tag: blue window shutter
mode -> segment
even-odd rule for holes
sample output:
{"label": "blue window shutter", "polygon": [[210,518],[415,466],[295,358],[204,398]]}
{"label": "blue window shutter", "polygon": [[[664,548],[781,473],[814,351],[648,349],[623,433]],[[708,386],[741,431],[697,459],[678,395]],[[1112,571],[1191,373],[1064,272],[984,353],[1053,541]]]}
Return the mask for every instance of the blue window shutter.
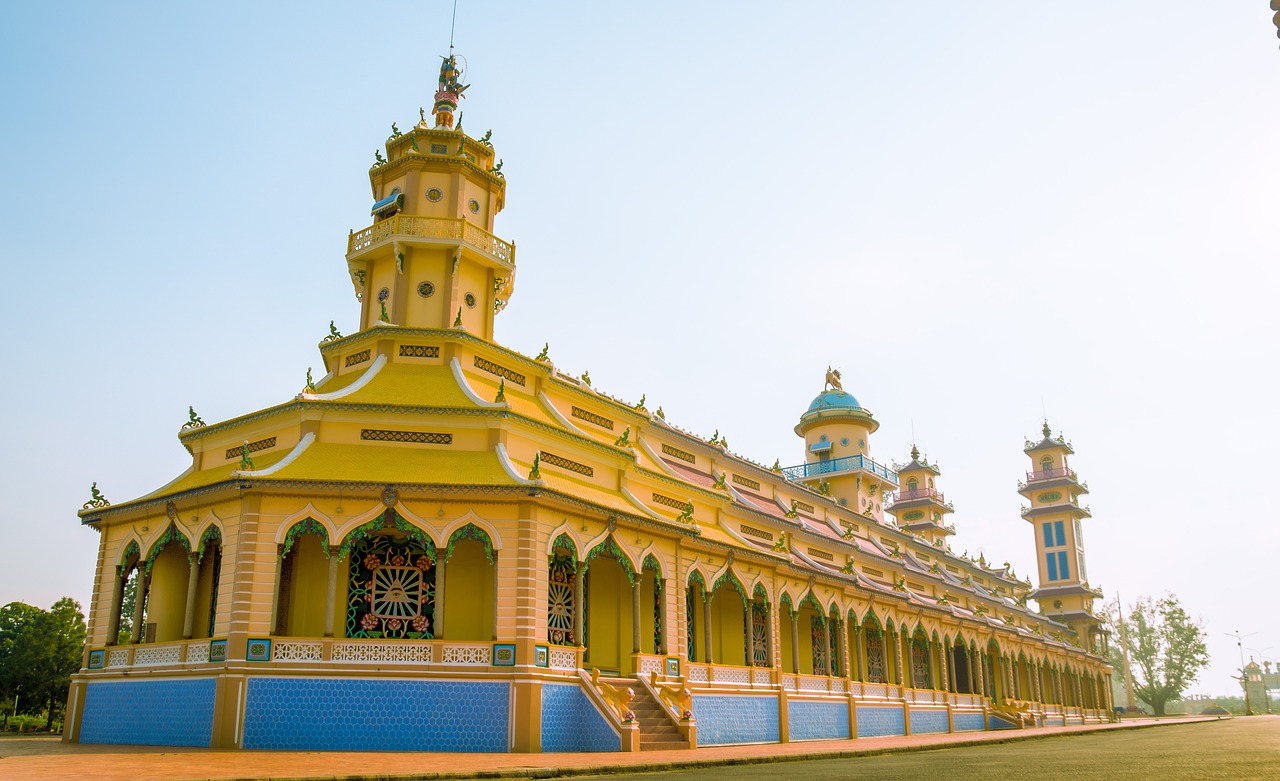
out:
{"label": "blue window shutter", "polygon": [[1048,580],[1053,581],[1058,580],[1057,571],[1057,565],[1056,567],[1057,560],[1053,552],[1046,555],[1048,574]]}
{"label": "blue window shutter", "polygon": [[1056,521],[1054,524],[1056,535],[1056,545],[1061,546],[1065,545],[1064,529],[1062,521]]}
{"label": "blue window shutter", "polygon": [[1053,543],[1052,522],[1047,522],[1043,524],[1043,531],[1044,543],[1046,547],[1052,547]]}
{"label": "blue window shutter", "polygon": [[1060,579],[1066,579],[1070,578],[1067,552],[1063,551],[1057,553]]}

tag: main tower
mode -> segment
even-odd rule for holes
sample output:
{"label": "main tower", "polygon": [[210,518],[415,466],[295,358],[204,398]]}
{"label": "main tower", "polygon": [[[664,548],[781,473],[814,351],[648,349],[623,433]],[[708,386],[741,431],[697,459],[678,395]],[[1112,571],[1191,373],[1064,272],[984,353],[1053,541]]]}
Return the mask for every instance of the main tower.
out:
{"label": "main tower", "polygon": [[515,246],[493,235],[494,217],[504,208],[506,183],[487,131],[479,140],[466,135],[454,113],[466,89],[455,55],[443,56],[433,110],[434,126],[428,123],[425,111],[420,109],[420,122],[404,134],[395,126],[370,171],[373,226],[350,233],[346,261],[361,308],[360,331],[382,323],[421,328],[460,328],[492,341],[494,316],[506,306],[514,287]]}

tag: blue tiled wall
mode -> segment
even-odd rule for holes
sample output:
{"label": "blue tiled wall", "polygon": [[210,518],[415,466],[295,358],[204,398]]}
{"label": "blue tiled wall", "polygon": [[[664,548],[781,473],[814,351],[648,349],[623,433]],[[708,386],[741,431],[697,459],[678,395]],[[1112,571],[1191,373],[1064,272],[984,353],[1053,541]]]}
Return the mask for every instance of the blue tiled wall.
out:
{"label": "blue tiled wall", "polygon": [[83,743],[185,746],[209,746],[211,739],[215,685],[214,678],[201,679],[147,680],[93,682],[87,685],[80,739]]}
{"label": "blue tiled wall", "polygon": [[548,684],[542,687],[541,715],[541,743],[543,752],[600,752],[620,750],[620,736],[577,685]]}
{"label": "blue tiled wall", "polygon": [[858,737],[872,737],[890,735],[905,735],[904,713],[902,708],[896,707],[870,706],[858,706],[857,711],[857,729]]}
{"label": "blue tiled wall", "polygon": [[1064,718],[1060,717],[1054,718],[1046,718],[1043,722],[1043,726],[1065,726],[1065,722]]}
{"label": "blue tiled wall", "polygon": [[502,682],[479,682],[366,679],[264,678],[249,679],[245,715],[243,744],[245,748],[306,750],[507,752],[510,711],[509,684]]}
{"label": "blue tiled wall", "polygon": [[955,713],[953,716],[953,727],[955,732],[968,731],[984,731],[985,721],[982,713],[968,712],[966,713]]}
{"label": "blue tiled wall", "polygon": [[792,700],[788,702],[788,723],[790,740],[835,739],[848,739],[850,735],[848,702],[823,702]]}
{"label": "blue tiled wall", "polygon": [[1002,730],[1017,729],[1018,727],[1014,724],[1003,719],[988,715],[987,719],[988,729],[993,730]]}
{"label": "blue tiled wall", "polygon": [[693,713],[697,723],[698,746],[743,743],[757,743],[780,742],[778,700],[774,697],[738,696],[712,696],[694,696]]}
{"label": "blue tiled wall", "polygon": [[948,732],[948,721],[946,711],[917,709],[912,709],[910,714],[912,734],[944,733]]}

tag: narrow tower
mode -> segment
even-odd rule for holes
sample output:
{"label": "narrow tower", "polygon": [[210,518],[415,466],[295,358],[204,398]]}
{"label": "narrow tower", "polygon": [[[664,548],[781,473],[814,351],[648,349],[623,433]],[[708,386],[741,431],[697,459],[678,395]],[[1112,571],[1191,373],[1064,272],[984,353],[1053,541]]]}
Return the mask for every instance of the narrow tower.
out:
{"label": "narrow tower", "polygon": [[783,470],[788,478],[830,495],[840,504],[883,523],[882,494],[898,487],[897,473],[870,458],[870,435],[880,427],[869,410],[862,407],[853,395],[843,390],[839,372],[829,368],[823,392],[815,398],[793,431],[805,440],[806,463]]}
{"label": "narrow tower", "polygon": [[492,341],[494,315],[503,309],[514,289],[515,247],[492,233],[495,215],[504,207],[506,181],[487,133],[478,140],[467,136],[453,114],[468,85],[460,84],[461,73],[454,55],[443,58],[433,110],[434,128],[420,108],[420,122],[403,134],[395,125],[369,174],[373,200],[371,227],[350,234],[346,261],[358,299],[362,302],[361,331],[383,323],[420,328],[459,328]]}
{"label": "narrow tower", "polygon": [[1018,491],[1032,503],[1022,509],[1022,517],[1034,526],[1040,587],[1029,595],[1039,602],[1041,613],[1072,628],[1088,650],[1095,650],[1100,642],[1100,621],[1093,611],[1094,600],[1102,598],[1102,593],[1088,585],[1081,520],[1091,517],[1090,509],[1079,505],[1079,496],[1088,493],[1087,484],[1079,482],[1075,471],[1069,466],[1068,457],[1075,454],[1071,444],[1060,435],[1054,439],[1047,421],[1042,429],[1043,439],[1038,442],[1027,441],[1024,450],[1033,463]]}
{"label": "narrow tower", "polygon": [[921,458],[918,448],[913,444],[911,451],[912,460],[906,465],[897,467],[901,490],[893,498],[893,505],[887,509],[896,517],[900,527],[924,537],[935,547],[944,547],[946,537],[955,534],[955,527],[945,524],[945,515],[952,513],[954,509],[951,503],[945,501],[943,493],[936,488],[935,479],[941,475],[939,466]]}

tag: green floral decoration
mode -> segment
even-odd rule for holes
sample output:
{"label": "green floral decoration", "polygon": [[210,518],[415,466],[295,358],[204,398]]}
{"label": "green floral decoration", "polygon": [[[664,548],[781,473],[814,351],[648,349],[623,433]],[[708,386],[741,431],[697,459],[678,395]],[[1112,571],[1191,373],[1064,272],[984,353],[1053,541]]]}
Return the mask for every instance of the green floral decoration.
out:
{"label": "green floral decoration", "polygon": [[134,562],[141,558],[141,552],[138,544],[136,540],[131,540],[126,546],[120,559],[121,566],[127,566],[130,562]]}
{"label": "green floral decoration", "polygon": [[533,480],[540,479],[540,453],[535,453],[535,457],[529,474],[528,479]]}
{"label": "green floral decoration", "polygon": [[656,411],[656,415],[661,419],[665,421],[666,417],[662,407],[660,405]]}
{"label": "green floral decoration", "polygon": [[505,379],[500,379],[500,385],[497,393],[495,399],[495,403],[500,402],[506,402],[505,393]]}
{"label": "green floral decoration", "polygon": [[593,383],[592,382],[589,374],[589,370],[582,372],[581,379],[582,381],[589,386]]}
{"label": "green floral decoration", "polygon": [[289,553],[299,537],[305,534],[311,534],[319,536],[327,559],[329,555],[329,540],[327,531],[323,525],[313,518],[306,518],[297,523],[287,532],[279,554],[281,560]]}
{"label": "green floral decoration", "polygon": [[775,463],[770,467],[770,470],[775,473],[782,473],[782,468],[780,464],[780,459],[775,459]]}
{"label": "green floral decoration", "polygon": [[195,413],[193,406],[189,406],[189,420],[182,426],[182,430],[188,430],[203,427],[206,425],[202,418]]}
{"label": "green floral decoration", "polygon": [[102,493],[97,489],[96,481],[91,484],[91,498],[84,504],[82,509],[99,508],[107,507],[111,504]]}
{"label": "green floral decoration", "polygon": [[198,556],[201,560],[208,547],[211,543],[217,543],[220,547],[223,541],[222,532],[216,525],[210,525],[201,536],[198,546]]}
{"label": "green floral decoration", "polygon": [[549,352],[549,342],[544,342],[544,346],[535,358],[536,361],[545,363],[550,361],[548,356]]}
{"label": "green floral decoration", "polygon": [[155,560],[170,543],[176,543],[189,553],[191,552],[191,544],[187,537],[177,530],[176,525],[171,522],[162,535],[152,546],[144,565],[144,572],[149,574]]}
{"label": "green floral decoration", "polygon": [[694,504],[690,501],[686,506],[682,513],[675,520],[686,523],[693,523]]}
{"label": "green floral decoration", "polygon": [[241,458],[239,466],[239,471],[253,471],[255,468],[254,463],[249,454],[248,445],[248,440],[242,441]]}
{"label": "green floral decoration", "polygon": [[611,535],[586,554],[585,566],[589,567],[592,561],[603,553],[608,553],[615,558],[626,573],[630,584],[634,586],[637,579],[637,575],[629,559],[623,553]]}
{"label": "green floral decoration", "polygon": [[788,536],[787,532],[781,532],[778,539],[772,547],[773,552],[786,553],[789,551]]}
{"label": "green floral decoration", "polygon": [[495,558],[492,540],[487,533],[473,523],[469,523],[453,533],[448,542],[445,553],[445,562],[449,560],[453,554],[456,544],[463,540],[473,540],[482,544],[486,558],[490,564],[495,564]]}
{"label": "green floral decoration", "polygon": [[715,477],[713,483],[713,488],[724,490],[727,488],[727,484],[726,480],[727,476],[727,471]]}
{"label": "green floral decoration", "polygon": [[630,447],[631,445],[630,436],[631,430],[629,425],[624,431],[622,435],[615,440],[615,446],[620,447]]}
{"label": "green floral decoration", "polygon": [[375,167],[379,167],[383,165],[387,162],[385,158],[384,159],[380,151],[380,150],[375,149]]}
{"label": "green floral decoration", "polygon": [[549,558],[553,561],[555,557],[554,552],[558,549],[566,550],[570,553],[576,565],[577,557],[577,547],[572,538],[566,533],[561,533],[555,540],[552,545],[553,554]]}
{"label": "green floral decoration", "polygon": [[463,308],[459,307],[452,327],[460,329],[463,328],[462,317],[462,309]]}
{"label": "green floral decoration", "polygon": [[738,594],[745,610],[750,602],[745,588],[731,570],[726,569],[725,573],[720,576],[713,585],[711,592],[712,596],[726,583],[730,584]]}
{"label": "green floral decoration", "polygon": [[386,323],[390,323],[389,316],[385,305],[385,301],[380,301],[380,314],[379,321]]}
{"label": "green floral decoration", "polygon": [[338,340],[342,338],[342,334],[336,329],[335,321],[331,320],[329,327],[329,333],[323,340],[323,342],[329,342]]}
{"label": "green floral decoration", "polygon": [[308,393],[316,393],[316,388],[312,374],[312,368],[308,367],[306,372],[305,391]]}
{"label": "green floral decoration", "polygon": [[638,403],[634,406],[637,411],[645,411],[646,409],[645,405],[647,397],[647,394],[642,394],[642,396]]}
{"label": "green floral decoration", "polygon": [[436,552],[434,540],[427,534],[389,507],[388,510],[358,527],[348,534],[339,551],[339,559],[345,558],[354,546],[371,537],[376,533],[386,530],[395,530],[405,539],[422,547],[433,564],[436,560]]}

